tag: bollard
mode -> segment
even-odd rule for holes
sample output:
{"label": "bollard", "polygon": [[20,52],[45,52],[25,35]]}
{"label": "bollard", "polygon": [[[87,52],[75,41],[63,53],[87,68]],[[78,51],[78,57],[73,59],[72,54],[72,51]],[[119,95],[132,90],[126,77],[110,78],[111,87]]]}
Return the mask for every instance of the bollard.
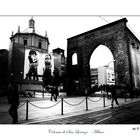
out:
{"label": "bollard", "polygon": [[28,107],[29,101],[27,99],[26,106],[26,120],[28,120]]}
{"label": "bollard", "polygon": [[63,96],[61,99],[61,115],[63,115]]}
{"label": "bollard", "polygon": [[105,108],[105,95],[103,91],[103,105]]}
{"label": "bollard", "polygon": [[88,97],[86,95],[86,110],[88,110]]}

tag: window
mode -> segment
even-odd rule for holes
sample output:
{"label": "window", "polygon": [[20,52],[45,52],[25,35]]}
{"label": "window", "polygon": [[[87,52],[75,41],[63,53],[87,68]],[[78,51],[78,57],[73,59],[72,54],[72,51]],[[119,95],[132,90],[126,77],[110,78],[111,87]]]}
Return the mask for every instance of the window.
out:
{"label": "window", "polygon": [[27,43],[27,40],[24,40],[24,44],[26,47]]}
{"label": "window", "polygon": [[42,46],[42,43],[40,42],[39,41],[38,46],[41,50]]}

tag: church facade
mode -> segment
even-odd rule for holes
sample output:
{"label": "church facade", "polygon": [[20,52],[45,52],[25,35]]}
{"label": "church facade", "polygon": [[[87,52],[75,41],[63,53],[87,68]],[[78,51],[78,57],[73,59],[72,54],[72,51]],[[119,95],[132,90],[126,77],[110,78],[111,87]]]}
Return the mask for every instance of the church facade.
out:
{"label": "church facade", "polygon": [[29,21],[29,27],[23,31],[20,31],[20,27],[18,27],[18,31],[14,35],[13,31],[12,34],[10,38],[11,42],[9,48],[9,58],[8,63],[9,61],[8,68],[9,72],[8,73],[8,78],[9,82],[16,83],[19,85],[21,91],[22,90],[28,89],[30,88],[34,88],[41,89],[43,80],[42,81],[43,73],[43,72],[45,68],[45,59],[47,59],[49,46],[49,40],[47,36],[47,32],[45,32],[44,36],[40,35],[36,29],[35,26],[35,22],[33,18],[32,17]]}

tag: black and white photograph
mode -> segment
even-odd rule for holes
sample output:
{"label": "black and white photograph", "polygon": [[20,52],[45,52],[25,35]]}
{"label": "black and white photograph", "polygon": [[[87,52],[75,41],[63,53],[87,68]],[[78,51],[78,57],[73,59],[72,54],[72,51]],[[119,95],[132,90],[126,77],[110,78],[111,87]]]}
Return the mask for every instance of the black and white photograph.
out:
{"label": "black and white photograph", "polygon": [[[3,47],[0,51],[1,77],[0,95],[1,101],[1,124],[64,124],[140,124],[139,114],[140,110],[139,109],[140,105],[139,101],[140,91],[140,53],[139,30],[140,16],[81,16],[29,16],[1,16],[0,19],[3,24],[1,27],[1,35]],[[133,24],[135,20],[138,24]],[[9,26],[11,30],[5,28]],[[13,23],[8,21],[13,20]]]}
{"label": "black and white photograph", "polygon": [[[25,128],[28,132],[34,127],[38,128],[34,131],[34,137],[41,139],[48,139],[47,135],[80,136],[110,135],[109,131],[114,135],[117,130],[117,135],[132,134],[137,134],[140,130],[140,43],[140,15],[130,14],[118,14],[116,15],[108,14],[35,14],[0,14],[0,102],[0,129],[11,127],[9,129],[19,128],[23,132]],[[42,125],[47,127],[45,136],[44,130],[38,133],[44,133],[39,137],[37,134],[37,129],[42,129]]]}

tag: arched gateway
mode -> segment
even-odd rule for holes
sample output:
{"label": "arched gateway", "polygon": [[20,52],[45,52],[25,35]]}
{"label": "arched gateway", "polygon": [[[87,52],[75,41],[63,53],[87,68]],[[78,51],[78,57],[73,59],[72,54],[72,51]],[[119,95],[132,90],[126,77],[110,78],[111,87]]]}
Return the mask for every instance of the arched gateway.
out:
{"label": "arched gateway", "polygon": [[[129,86],[131,90],[133,89],[140,88],[140,42],[135,36],[129,29],[126,24],[128,19],[124,18],[119,20],[103,26],[75,36],[70,38],[68,38],[67,55],[67,63],[68,85],[68,94],[75,94],[80,95],[85,93],[85,90],[88,86],[90,89],[90,66],[89,64],[90,58],[94,50],[100,45],[104,45],[108,47],[112,53],[115,60],[114,65],[115,77],[115,81],[116,85],[120,86],[125,85],[125,86]],[[77,63],[75,64],[72,63],[73,58],[73,54],[77,56]]]}

